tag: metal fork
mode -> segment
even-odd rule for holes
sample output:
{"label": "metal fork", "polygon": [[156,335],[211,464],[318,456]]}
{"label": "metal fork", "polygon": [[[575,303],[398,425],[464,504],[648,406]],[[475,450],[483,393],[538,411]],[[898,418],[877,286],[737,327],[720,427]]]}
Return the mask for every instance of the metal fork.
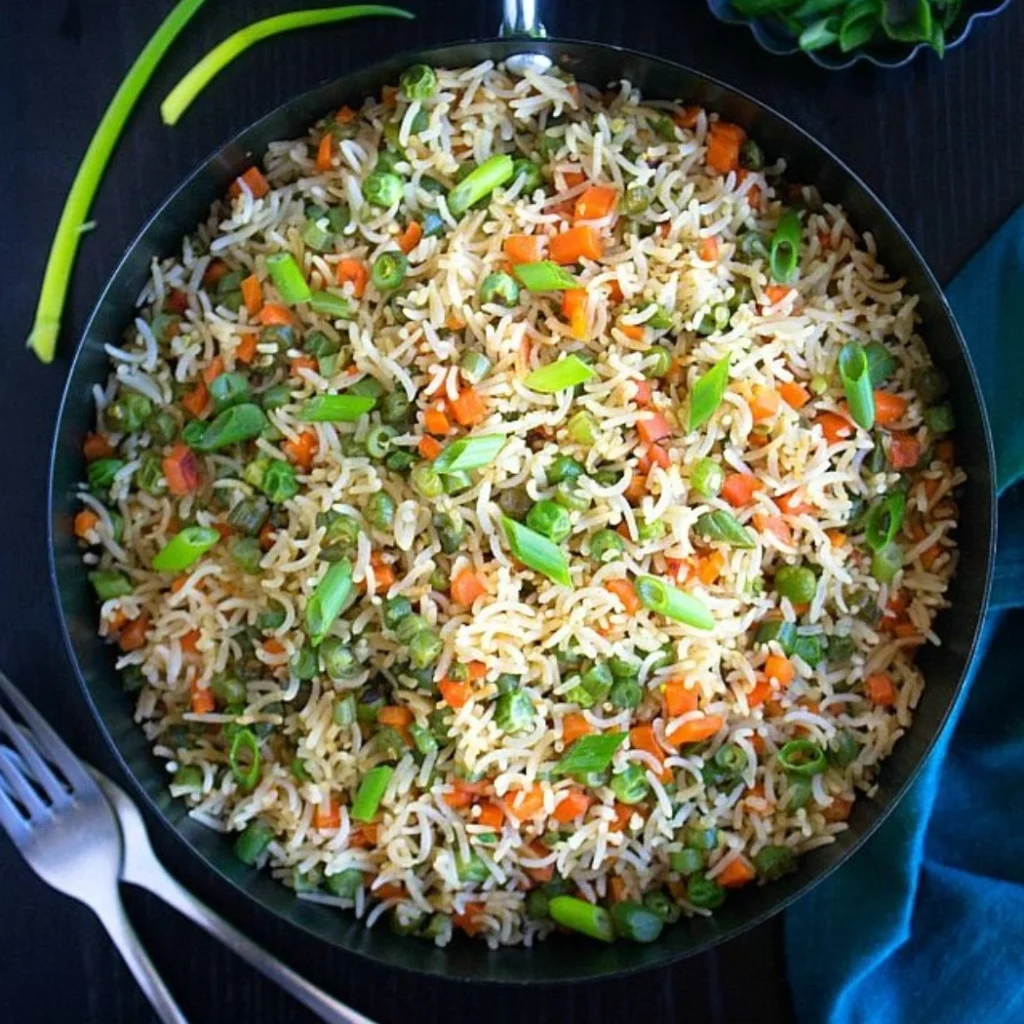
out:
{"label": "metal fork", "polygon": [[325,993],[225,921],[171,877],[157,859],[150,845],[142,816],[130,798],[110,780],[81,763],[36,710],[0,672],[0,694],[6,695],[25,724],[19,728],[0,702],[0,821],[33,869],[53,887],[88,904],[101,919],[164,1024],[187,1024],[144,950],[124,912],[118,890],[118,880],[143,887],[199,925],[330,1024],[374,1024],[370,1020]]}

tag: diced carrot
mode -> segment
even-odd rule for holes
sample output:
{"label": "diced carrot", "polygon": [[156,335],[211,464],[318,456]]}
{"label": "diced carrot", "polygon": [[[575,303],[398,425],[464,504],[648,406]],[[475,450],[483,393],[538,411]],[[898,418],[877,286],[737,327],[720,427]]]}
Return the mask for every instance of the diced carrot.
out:
{"label": "diced carrot", "polygon": [[797,382],[785,382],[779,386],[778,390],[782,400],[794,410],[799,410],[810,401],[811,396],[809,391]]}
{"label": "diced carrot", "polygon": [[212,383],[218,377],[224,373],[225,369],[225,363],[222,356],[217,355],[209,363],[202,372],[203,381],[208,385]]}
{"label": "diced carrot", "polygon": [[167,481],[168,487],[172,495],[181,497],[195,491],[199,485],[199,471],[196,456],[186,445],[180,443],[175,445],[162,461],[163,474]]}
{"label": "diced carrot", "polygon": [[669,743],[675,746],[680,746],[686,744],[700,742],[709,738],[717,733],[722,726],[724,720],[718,715],[707,714],[698,719],[692,719],[677,726],[666,738]]}
{"label": "diced carrot", "polygon": [[477,391],[471,387],[466,387],[461,390],[457,399],[449,402],[450,411],[459,425],[466,427],[477,425],[486,417],[486,406]]}
{"label": "diced carrot", "polygon": [[653,413],[652,415],[643,417],[637,421],[637,431],[643,441],[647,444],[653,444],[671,435],[672,429],[666,418],[660,413]]}
{"label": "diced carrot", "polygon": [[204,380],[198,379],[192,389],[181,398],[180,403],[189,414],[195,418],[201,418],[210,406],[209,394]]}
{"label": "diced carrot", "polygon": [[755,872],[751,863],[744,855],[739,855],[733,860],[717,875],[715,880],[722,886],[728,888],[735,888],[742,887],[755,879]]}
{"label": "diced carrot", "polygon": [[840,797],[834,797],[831,803],[821,811],[822,815],[827,822],[847,821],[853,808],[853,801]]}
{"label": "diced carrot", "polygon": [[86,435],[83,445],[83,455],[88,463],[102,458],[108,458],[114,456],[114,450],[107,437],[101,434],[91,432]]}
{"label": "diced carrot", "polygon": [[289,367],[289,372],[291,376],[300,377],[302,370],[310,370],[315,372],[318,368],[318,364],[316,358],[309,356],[303,355],[294,357],[290,360]]}
{"label": "diced carrot", "polygon": [[277,303],[266,303],[261,308],[258,315],[259,322],[264,326],[291,326],[293,323],[292,315],[289,309],[284,305]]}
{"label": "diced carrot", "polygon": [[829,412],[823,412],[815,417],[812,423],[820,427],[825,438],[831,445],[853,437],[854,427],[847,419],[837,414]]}
{"label": "diced carrot", "polygon": [[207,286],[214,285],[228,272],[228,266],[226,262],[218,259],[213,259],[208,265],[202,277],[202,283]]}
{"label": "diced carrot", "polygon": [[893,706],[896,701],[896,693],[892,678],[886,673],[876,673],[867,677],[865,684],[865,690],[869,698],[873,703],[883,706]]}
{"label": "diced carrot", "polygon": [[765,662],[764,671],[769,680],[773,679],[783,688],[788,687],[795,677],[795,671],[790,661],[784,656],[770,654]]}
{"label": "diced carrot", "polygon": [[780,285],[770,285],[765,290],[765,295],[770,305],[775,305],[783,301],[790,293],[793,289]]}
{"label": "diced carrot", "polygon": [[425,410],[423,420],[425,429],[431,434],[442,436],[446,435],[450,429],[450,424],[446,415],[443,411],[433,408]]}
{"label": "diced carrot", "polygon": [[401,251],[407,255],[418,245],[423,236],[423,231],[421,226],[416,220],[410,220],[405,229],[398,239],[398,244]]}
{"label": "diced carrot", "polygon": [[[250,274],[241,282],[241,293],[247,311],[250,317],[257,317],[262,307],[262,286],[256,275]],[[253,351],[255,355],[255,336],[249,335],[253,340]]]}
{"label": "diced carrot", "polygon": [[465,705],[472,695],[472,688],[468,682],[462,682],[448,679],[444,679],[438,685],[442,698],[454,709],[458,709]]}
{"label": "diced carrot", "polygon": [[619,330],[630,339],[636,341],[643,340],[645,329],[642,324],[623,324],[621,323],[617,325]]}
{"label": "diced carrot", "polygon": [[106,616],[106,620],[111,631],[115,632],[121,629],[128,621],[128,617],[121,607],[110,611]]}
{"label": "diced carrot", "polygon": [[534,783],[529,789],[517,791],[509,794],[506,799],[506,811],[520,822],[534,817],[543,810],[544,802],[544,791],[542,786]]}
{"label": "diced carrot", "polygon": [[453,313],[449,313],[446,318],[445,323],[445,327],[451,331],[462,331],[466,326],[465,320]]}
{"label": "diced carrot", "polygon": [[342,124],[346,124],[350,123],[355,119],[356,115],[355,111],[350,107],[346,105],[340,108],[334,115],[335,122]]}
{"label": "diced carrot", "polygon": [[620,875],[613,875],[608,880],[608,899],[611,904],[622,902],[626,899],[627,892],[625,880]]}
{"label": "diced carrot", "polygon": [[376,557],[371,560],[371,570],[373,574],[375,590],[378,594],[385,592],[391,588],[396,581],[396,574],[394,568],[388,563]]}
{"label": "diced carrot", "polygon": [[886,425],[896,422],[905,416],[909,403],[907,399],[881,390],[875,390],[874,395],[876,424]]}
{"label": "diced carrot", "polygon": [[738,170],[740,148],[746,137],[745,131],[737,125],[719,121],[710,124],[706,160],[709,166],[723,174]]}
{"label": "diced carrot", "polygon": [[335,273],[336,283],[340,286],[351,281],[353,288],[353,296],[358,299],[363,297],[369,278],[369,273],[365,264],[361,261],[351,258],[344,258],[336,264]]}
{"label": "diced carrot", "polygon": [[144,645],[146,636],[150,623],[150,618],[147,613],[143,613],[136,618],[129,621],[121,631],[118,641],[121,650],[126,652],[138,649]]}
{"label": "diced carrot", "polygon": [[752,689],[747,695],[747,702],[749,707],[752,708],[759,706],[771,697],[774,691],[771,685],[766,678],[760,676]]}
{"label": "diced carrot", "polygon": [[756,210],[760,210],[762,206],[762,191],[760,186],[755,183],[746,191],[746,200],[750,208]]}
{"label": "diced carrot", "polygon": [[781,513],[785,515],[796,515],[816,512],[815,506],[804,502],[799,488],[779,496],[774,499]]}
{"label": "diced carrot", "polygon": [[409,708],[402,705],[387,705],[379,709],[377,719],[380,724],[397,729],[407,728],[413,722],[413,715]]}
{"label": "diced carrot", "polygon": [[183,651],[190,654],[194,654],[198,653],[198,643],[201,638],[201,632],[197,629],[193,629],[182,635],[180,639],[180,643]]}
{"label": "diced carrot", "polygon": [[565,747],[569,746],[581,737],[592,733],[596,731],[582,713],[574,712],[565,716],[562,720],[562,736]]}
{"label": "diced carrot", "polygon": [[546,240],[545,235],[510,235],[503,241],[503,251],[509,258],[513,264],[537,262],[543,259]]}
{"label": "diced carrot", "polygon": [[569,169],[562,172],[562,177],[565,185],[565,189],[572,189],[583,183],[586,179],[586,175],[579,169]]}
{"label": "diced carrot", "polygon": [[949,440],[942,440],[937,443],[935,447],[936,455],[939,460],[949,465],[953,464],[955,460],[955,447],[953,442]]}
{"label": "diced carrot", "polygon": [[754,475],[747,473],[730,473],[725,476],[721,492],[721,497],[734,507],[739,508],[749,505],[753,500],[755,493],[764,487],[763,483]]}
{"label": "diced carrot", "polygon": [[698,695],[696,689],[688,688],[682,679],[672,679],[664,684],[663,699],[665,717],[674,718],[698,709]]}
{"label": "diced carrot", "polygon": [[698,121],[701,111],[700,106],[686,106],[678,110],[673,112],[671,116],[674,123],[679,127],[683,129],[691,129],[695,127]]}
{"label": "diced carrot", "polygon": [[341,826],[340,805],[337,800],[331,798],[324,802],[320,803],[315,806],[313,818],[313,827],[319,830],[337,829]]}
{"label": "diced carrot", "polygon": [[348,845],[353,848],[363,848],[377,845],[378,829],[377,824],[371,823],[365,823],[351,829]]}
{"label": "diced carrot", "polygon": [[234,353],[236,361],[245,364],[251,363],[255,358],[257,354],[257,340],[255,335],[251,334],[244,336],[237,345]]}
{"label": "diced carrot", "polygon": [[766,388],[758,388],[753,398],[748,402],[754,422],[763,422],[776,416],[781,405],[781,397],[777,391]]}
{"label": "diced carrot", "polygon": [[469,936],[473,936],[480,932],[486,925],[480,919],[485,910],[485,904],[478,902],[466,903],[461,913],[451,915],[453,924]]}
{"label": "diced carrot", "polygon": [[381,89],[381,98],[382,104],[390,108],[397,106],[398,92],[398,88],[390,85],[384,85]]}
{"label": "diced carrot", "polygon": [[633,399],[638,405],[645,406],[651,402],[653,390],[649,381],[645,380],[634,381],[634,390]]}
{"label": "diced carrot", "polygon": [[276,530],[269,521],[261,529],[258,536],[259,543],[262,550],[267,551],[273,546],[276,538]]}
{"label": "diced carrot", "polygon": [[561,264],[575,263],[584,258],[599,260],[603,254],[603,245],[599,232],[593,227],[586,225],[578,225],[552,237],[549,246],[550,258],[555,262]]}
{"label": "diced carrot", "polygon": [[835,529],[825,530],[825,532],[831,546],[835,548],[841,548],[845,546],[848,540],[847,535],[842,531]]}
{"label": "diced carrot", "polygon": [[646,752],[657,760],[659,764],[663,761],[665,754],[656,738],[653,727],[649,724],[641,724],[629,729],[630,747]]}
{"label": "diced carrot", "polygon": [[468,568],[463,570],[451,580],[451,596],[454,601],[468,607],[478,598],[486,594],[487,590],[485,585],[479,576]]}
{"label": "diced carrot", "polygon": [[205,714],[215,711],[216,707],[215,698],[210,688],[201,686],[197,680],[193,680],[190,686],[190,707],[192,712],[196,714]]}
{"label": "diced carrot", "polygon": [[285,648],[281,641],[274,637],[266,639],[262,645],[265,652],[273,657],[284,653]]}
{"label": "diced carrot", "polygon": [[315,164],[317,170],[321,172],[327,172],[332,168],[334,147],[333,142],[333,135],[329,132],[325,132],[321,138],[318,146]]}
{"label": "diced carrot", "polygon": [[657,444],[652,444],[647,447],[646,456],[651,465],[655,465],[663,469],[668,469],[671,465],[671,458],[668,452],[661,446]]}
{"label": "diced carrot", "polygon": [[716,262],[719,258],[720,251],[718,241],[715,236],[706,236],[702,241],[698,252],[701,260],[708,262]]}
{"label": "diced carrot", "polygon": [[639,503],[643,497],[647,494],[646,475],[642,473],[635,473],[632,477],[624,492],[625,497],[633,504]]}
{"label": "diced carrot", "polygon": [[81,539],[86,539],[87,535],[96,528],[99,522],[99,517],[95,512],[90,509],[83,509],[76,514],[73,523],[73,529],[76,536]]}
{"label": "diced carrot", "polygon": [[635,805],[629,805],[618,802],[614,803],[614,819],[608,826],[610,831],[623,831],[629,823],[634,813],[640,813],[640,808]]}
{"label": "diced carrot", "polygon": [[318,449],[317,435],[311,430],[305,430],[292,439],[286,440],[282,445],[282,449],[291,462],[307,473],[311,470],[314,457]]}
{"label": "diced carrot", "polygon": [[922,451],[921,444],[916,437],[908,433],[902,432],[894,432],[889,436],[888,457],[894,469],[910,469],[917,465],[920,460]]}
{"label": "diced carrot", "polygon": [[187,294],[181,289],[172,289],[166,296],[164,303],[164,310],[171,313],[182,314],[189,308],[189,299]]}
{"label": "diced carrot", "polygon": [[787,522],[780,516],[755,513],[752,518],[755,529],[763,533],[768,531],[784,544],[791,544],[793,540],[792,532]]}
{"label": "diced carrot", "polygon": [[467,668],[469,673],[469,678],[474,681],[478,681],[486,677],[487,673],[487,667],[485,663],[478,661],[472,661],[467,664]]}
{"label": "diced carrot", "polygon": [[827,251],[832,248],[831,234],[826,231],[820,231],[817,235],[819,246],[822,250]]}
{"label": "diced carrot", "polygon": [[500,829],[504,820],[504,813],[500,805],[493,802],[489,802],[484,804],[479,805],[479,814],[472,820],[477,824],[493,829]]}
{"label": "diced carrot", "polygon": [[580,221],[597,220],[608,216],[613,210],[618,200],[618,191],[610,186],[592,185],[587,188],[577,197],[574,208],[574,221]]}
{"label": "diced carrot", "polygon": [[568,824],[586,812],[591,803],[591,799],[581,789],[570,789],[555,807],[552,817],[561,824]]}
{"label": "diced carrot", "polygon": [[628,579],[622,578],[607,580],[604,585],[606,590],[618,597],[622,603],[627,614],[632,615],[638,611],[641,604],[632,584]]}
{"label": "diced carrot", "polygon": [[586,289],[567,289],[562,293],[561,314],[569,323],[571,336],[577,340],[585,340],[587,335],[587,320],[586,313],[587,293]]}
{"label": "diced carrot", "polygon": [[405,897],[406,893],[404,886],[401,883],[391,882],[382,885],[371,891],[372,895],[379,900],[401,899]]}
{"label": "diced carrot", "polygon": [[229,193],[233,198],[242,194],[242,183],[247,186],[255,199],[261,198],[269,192],[270,186],[258,167],[252,166],[235,179],[229,188]]}
{"label": "diced carrot", "polygon": [[720,550],[716,549],[698,557],[696,564],[696,574],[701,583],[708,587],[718,580],[725,566],[725,557]]}
{"label": "diced carrot", "polygon": [[421,456],[430,461],[434,459],[440,454],[443,449],[443,445],[435,438],[429,435],[423,435],[418,443],[417,448]]}

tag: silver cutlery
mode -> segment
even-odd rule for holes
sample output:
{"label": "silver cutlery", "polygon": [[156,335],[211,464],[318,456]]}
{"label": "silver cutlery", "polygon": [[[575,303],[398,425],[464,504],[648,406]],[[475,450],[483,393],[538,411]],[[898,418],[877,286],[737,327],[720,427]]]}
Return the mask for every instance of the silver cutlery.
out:
{"label": "silver cutlery", "polygon": [[1,672],[0,689],[22,721],[19,725],[0,702],[0,823],[29,864],[47,884],[89,906],[102,922],[163,1024],[187,1024],[123,910],[118,885],[123,881],[146,889],[200,926],[330,1024],[374,1024],[369,1019],[325,993],[239,931],[186,890],[161,865],[150,844],[142,816],[127,794],[99,772],[85,766]]}

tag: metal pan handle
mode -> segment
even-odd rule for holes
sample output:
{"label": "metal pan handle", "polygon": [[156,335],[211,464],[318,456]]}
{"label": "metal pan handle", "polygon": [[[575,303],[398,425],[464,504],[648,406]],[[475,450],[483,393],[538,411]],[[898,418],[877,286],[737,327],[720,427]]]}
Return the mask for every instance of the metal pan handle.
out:
{"label": "metal pan handle", "polygon": [[[530,39],[546,37],[546,30],[537,18],[537,0],[503,0],[503,18],[499,31],[500,37]],[[507,59],[506,64],[511,72],[522,75],[528,70],[541,75],[548,71],[552,64],[551,59],[544,54],[529,51],[512,55]]]}

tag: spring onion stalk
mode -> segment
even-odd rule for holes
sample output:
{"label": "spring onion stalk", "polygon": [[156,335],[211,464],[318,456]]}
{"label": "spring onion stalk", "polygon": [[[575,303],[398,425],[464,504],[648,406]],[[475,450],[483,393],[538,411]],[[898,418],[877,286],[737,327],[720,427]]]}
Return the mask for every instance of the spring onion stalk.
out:
{"label": "spring onion stalk", "polygon": [[714,618],[704,604],[690,595],[654,577],[642,576],[637,579],[635,587],[637,596],[643,605],[651,610],[698,629],[709,630],[715,626]]}
{"label": "spring onion stalk", "polygon": [[551,540],[508,517],[503,515],[502,522],[507,540],[513,556],[529,568],[541,573],[558,584],[571,588],[573,586],[565,553]]}
{"label": "spring onion stalk", "polygon": [[729,379],[730,357],[726,355],[696,381],[691,392],[688,425],[688,430],[693,431],[709,420],[723,400]]}
{"label": "spring onion stalk", "polygon": [[858,342],[847,342],[841,350],[838,359],[838,368],[848,402],[851,417],[862,429],[871,430],[875,421],[875,404],[868,361],[864,348]]}
{"label": "spring onion stalk", "polygon": [[607,943],[614,942],[615,932],[610,915],[605,909],[580,898],[564,895],[552,897],[548,905],[548,911],[551,918],[561,926]]}
{"label": "spring onion stalk", "polygon": [[312,294],[300,268],[289,252],[277,252],[266,257],[266,267],[273,283],[280,293],[282,299],[286,304],[293,305],[308,301]]}
{"label": "spring onion stalk", "polygon": [[249,728],[240,728],[234,733],[229,750],[229,763],[232,773],[242,789],[247,791],[253,789],[259,779],[261,759],[258,739]]}
{"label": "spring onion stalk", "polygon": [[451,474],[478,468],[491,464],[505,445],[507,438],[503,435],[484,435],[460,439],[448,445],[431,463],[431,467],[437,474]]}
{"label": "spring onion stalk", "polygon": [[316,291],[311,293],[308,301],[311,309],[316,313],[337,319],[351,319],[351,305],[347,299],[328,291]]}
{"label": "spring onion stalk", "polygon": [[548,260],[517,264],[513,269],[515,275],[524,287],[531,291],[549,291],[574,289],[578,287],[576,279],[558,264]]}
{"label": "spring onion stalk", "polygon": [[356,422],[363,415],[373,409],[377,401],[374,396],[345,394],[346,395],[320,395],[309,400],[303,405],[298,418],[307,422]]}
{"label": "spring onion stalk", "polygon": [[189,567],[220,540],[220,533],[211,527],[197,526],[189,526],[177,533],[154,557],[151,564],[153,569],[159,572],[180,572]]}
{"label": "spring onion stalk", "polygon": [[372,821],[378,810],[381,801],[394,772],[394,768],[388,765],[378,765],[370,770],[363,776],[351,809],[351,816],[353,820],[364,823]]}
{"label": "spring onion stalk", "polygon": [[527,388],[540,393],[551,394],[591,380],[595,375],[594,371],[578,357],[570,354],[564,358],[534,371],[522,381]]}
{"label": "spring onion stalk", "polygon": [[352,565],[345,559],[332,564],[318,584],[307,602],[305,614],[305,622],[310,641],[315,646],[321,642],[340,613],[351,590],[352,584]]}
{"label": "spring onion stalk", "polygon": [[770,266],[773,278],[778,282],[784,284],[791,282],[795,278],[799,265],[801,237],[801,225],[797,214],[790,210],[782,215],[770,242]]}
{"label": "spring onion stalk", "polygon": [[476,203],[512,178],[514,172],[513,159],[505,154],[499,154],[489,158],[477,167],[449,191],[447,201],[449,212],[456,217],[460,216]]}
{"label": "spring onion stalk", "polygon": [[168,48],[206,0],[181,0],[165,18],[124,77],[94,133],[71,186],[56,230],[45,270],[35,319],[28,343],[43,363],[53,360],[68,285],[80,238],[87,229],[87,216],[106,165],[137,100]]}
{"label": "spring onion stalk", "polygon": [[208,53],[178,82],[160,105],[161,116],[165,124],[174,125],[207,84],[232,61],[257,42],[286,31],[369,16],[384,16],[411,19],[415,17],[411,12],[400,8],[370,4],[297,11],[258,21],[231,35]]}
{"label": "spring onion stalk", "polygon": [[872,551],[879,551],[894,540],[904,520],[906,505],[906,495],[898,491],[892,491],[869,508],[865,522],[865,540]]}
{"label": "spring onion stalk", "polygon": [[574,743],[570,749],[555,766],[554,770],[556,774],[572,775],[603,771],[610,765],[614,755],[626,740],[628,733],[623,732],[593,734],[582,737]]}

